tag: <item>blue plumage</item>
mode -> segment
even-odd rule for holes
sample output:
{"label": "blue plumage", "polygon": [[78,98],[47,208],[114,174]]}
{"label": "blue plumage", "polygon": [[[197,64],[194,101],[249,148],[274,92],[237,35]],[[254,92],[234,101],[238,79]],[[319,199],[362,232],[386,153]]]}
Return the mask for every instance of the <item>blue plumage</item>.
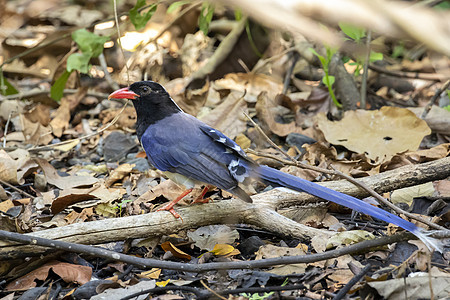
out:
{"label": "blue plumage", "polygon": [[245,183],[250,176],[263,180],[276,186],[282,186],[298,192],[305,192],[350,208],[360,212],[394,224],[411,232],[417,236],[429,246],[439,249],[434,239],[430,238],[419,228],[412,223],[379,208],[368,204],[354,197],[331,190],[322,186],[266,166],[260,166],[250,160],[238,145],[218,130],[214,129],[192,116],[184,113],[175,103],[160,84],[150,81],[133,83],[129,88],[119,90],[111,94],[109,98],[125,98],[132,99],[137,113],[137,133],[150,162],[160,170],[182,175],[183,181],[188,188],[192,188],[192,182],[197,181],[216,186],[232,193],[245,201],[251,202],[251,198],[239,187],[239,183]]}

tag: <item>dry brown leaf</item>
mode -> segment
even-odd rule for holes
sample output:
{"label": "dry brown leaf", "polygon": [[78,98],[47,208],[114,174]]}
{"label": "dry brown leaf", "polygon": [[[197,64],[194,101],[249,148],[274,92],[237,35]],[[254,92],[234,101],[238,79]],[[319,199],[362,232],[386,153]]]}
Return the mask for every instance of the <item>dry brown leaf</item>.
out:
{"label": "dry brown leaf", "polygon": [[270,98],[266,92],[262,92],[257,98],[258,100],[256,104],[256,111],[259,119],[262,123],[264,129],[268,129],[275,134],[279,136],[285,136],[291,133],[295,132],[299,133],[303,133],[303,130],[297,126],[295,121],[287,124],[283,124],[276,122],[275,117],[270,109],[276,107],[276,103]]}
{"label": "dry brown leaf", "polygon": [[4,181],[8,182],[12,184],[18,184],[17,171],[18,166],[16,161],[10,157],[6,151],[2,150],[0,150],[0,179]]}
{"label": "dry brown leaf", "polygon": [[214,128],[216,128],[232,139],[233,139],[239,134],[246,130],[247,121],[244,113],[248,113],[247,104],[242,98],[243,92],[232,91],[226,98],[223,102],[211,111],[206,115],[200,118],[204,122]]}
{"label": "dry brown leaf", "polygon": [[341,121],[335,122],[328,121],[324,113],[317,116],[319,128],[323,133],[328,142],[337,145],[341,145],[352,151],[359,153],[364,153],[371,159],[375,161],[382,162],[392,158],[395,154],[409,150],[416,150],[419,146],[424,136],[429,135],[431,131],[426,122],[416,117],[413,113],[406,109],[394,107],[383,107],[379,110],[375,111],[358,110],[356,111],[347,111],[344,117]]}
{"label": "dry brown leaf", "polygon": [[178,248],[168,241],[165,242],[161,244],[161,246],[162,249],[167,252],[171,252],[173,256],[183,259],[188,260],[192,259],[190,258],[192,257],[188,254],[182,251]]}
{"label": "dry brown leaf", "polygon": [[282,92],[283,84],[275,79],[271,76],[266,75],[257,73],[231,73],[226,75],[223,79],[221,79],[214,81],[214,88],[217,90],[221,90],[225,89],[234,90],[243,93],[245,92],[244,101],[251,103],[257,102],[258,95],[262,92],[266,92],[269,98],[274,99],[276,95]]}
{"label": "dry brown leaf", "polygon": [[53,138],[52,131],[50,126],[44,126],[37,122],[35,124],[22,115],[20,115],[20,119],[23,125],[23,132],[26,142],[30,144],[37,145],[46,145],[51,142]]}
{"label": "dry brown leaf", "polygon": [[[433,105],[430,112],[426,116],[425,120],[430,128],[431,128],[433,132],[440,133],[446,135],[450,135],[450,111],[437,106]],[[408,109],[414,113],[419,117],[422,115],[424,108],[422,107],[409,107]]]}
{"label": "dry brown leaf", "polygon": [[50,107],[46,105],[40,103],[36,103],[38,104],[34,106],[26,112],[24,114],[27,119],[34,123],[39,123],[43,125],[44,126],[48,126],[51,120],[50,115]]}
{"label": "dry brown leaf", "polygon": [[[51,203],[51,209],[53,214],[56,214],[71,205],[79,202],[94,199],[100,199],[95,204],[102,203],[110,203],[115,200],[120,199],[125,191],[121,189],[109,189],[103,185],[99,184],[93,188],[85,189],[65,189],[59,192],[58,196]],[[43,193],[45,195],[47,194]]]}
{"label": "dry brown leaf", "polygon": [[56,111],[54,116],[50,123],[53,133],[53,135],[57,137],[61,137],[65,129],[68,128],[70,119],[71,118],[70,109],[70,105],[69,101],[65,100],[67,98],[63,98],[60,105]]}
{"label": "dry brown leaf", "polygon": [[76,187],[85,186],[90,186],[99,181],[98,179],[88,176],[78,176],[74,175],[70,176],[62,177],[58,174],[55,168],[47,161],[41,158],[35,158],[34,160],[40,167],[44,173],[48,183],[56,186],[61,189],[68,189]]}
{"label": "dry brown leaf", "polygon": [[106,179],[105,184],[108,187],[115,183],[115,182],[123,179],[124,177],[129,175],[135,165],[131,165],[127,163],[121,165],[112,171],[108,178]]}
{"label": "dry brown leaf", "polygon": [[36,287],[36,280],[44,281],[47,277],[50,269],[55,273],[61,277],[65,282],[73,282],[81,285],[88,282],[91,278],[92,274],[92,270],[90,267],[55,261],[51,261],[35,270],[13,281],[6,286],[5,290],[10,291],[14,291],[27,290],[31,288]]}

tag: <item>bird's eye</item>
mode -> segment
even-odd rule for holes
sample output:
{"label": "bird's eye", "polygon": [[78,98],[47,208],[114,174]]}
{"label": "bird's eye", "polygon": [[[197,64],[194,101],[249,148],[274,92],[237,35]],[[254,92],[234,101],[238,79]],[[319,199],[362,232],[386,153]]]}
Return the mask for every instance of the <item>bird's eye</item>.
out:
{"label": "bird's eye", "polygon": [[142,94],[146,95],[147,94],[148,94],[152,91],[150,87],[146,86],[142,86],[141,89]]}

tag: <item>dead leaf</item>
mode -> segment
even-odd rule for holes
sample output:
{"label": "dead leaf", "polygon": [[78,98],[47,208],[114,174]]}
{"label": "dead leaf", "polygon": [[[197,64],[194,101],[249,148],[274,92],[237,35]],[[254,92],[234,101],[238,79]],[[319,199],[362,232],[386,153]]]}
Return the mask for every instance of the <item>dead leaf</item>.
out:
{"label": "dead leaf", "polygon": [[18,165],[17,167],[17,162],[9,156],[7,152],[2,149],[0,151],[0,179],[6,182],[13,184],[18,184],[17,171]]}
{"label": "dead leaf", "polygon": [[405,188],[395,190],[391,195],[391,200],[394,204],[405,203],[411,207],[414,198],[419,197],[424,197],[433,195],[435,190],[432,181],[427,183],[413,186]]}
{"label": "dead leaf", "polygon": [[106,179],[105,184],[108,188],[110,186],[117,181],[122,180],[124,177],[129,175],[135,165],[131,165],[127,163],[121,165],[112,171],[108,178]]}
{"label": "dead leaf", "polygon": [[70,176],[62,177],[58,174],[55,168],[47,161],[41,158],[35,158],[34,160],[40,167],[46,176],[47,182],[51,184],[56,186],[61,189],[68,189],[76,187],[85,186],[90,186],[99,181],[98,179],[88,176],[78,176],[74,175]]}
{"label": "dead leaf", "polygon": [[[378,282],[368,282],[367,284],[371,287],[377,290],[378,293],[385,299],[401,300],[406,299],[410,300],[427,299],[431,299],[433,294],[435,299],[446,299],[450,293],[450,277],[443,277],[431,276],[431,278],[426,274],[425,276],[413,277],[409,277],[394,279]],[[431,294],[430,285],[434,289]]]}
{"label": "dead leaf", "polygon": [[70,119],[71,118],[70,109],[70,105],[69,101],[65,100],[65,96],[61,101],[60,105],[56,111],[53,118],[50,123],[50,125],[52,129],[53,135],[57,137],[61,137],[65,129],[68,128]]}
{"label": "dead leaf", "polygon": [[[53,214],[57,214],[64,209],[69,206],[77,203],[83,201],[94,199],[100,199],[95,204],[103,203],[105,204],[121,198],[124,192],[123,190],[119,189],[110,189],[100,184],[92,188],[86,189],[65,189],[59,192],[57,197],[51,202],[51,209]],[[44,199],[48,192],[47,193],[43,193]]]}
{"label": "dead leaf", "polygon": [[[264,245],[260,247],[256,254],[255,260],[271,258],[276,258],[284,256],[297,256],[306,255],[306,253],[302,247],[297,248],[281,247],[268,244],[269,245]],[[305,263],[300,263],[296,264],[275,266],[270,270],[270,273],[281,275],[287,275],[295,273],[299,274],[304,273],[308,265]]]}
{"label": "dead leaf", "polygon": [[53,139],[52,131],[50,126],[44,126],[38,122],[35,123],[27,119],[24,115],[20,115],[20,119],[23,126],[23,134],[27,143],[34,145],[46,145],[50,143]]}
{"label": "dead leaf", "polygon": [[190,258],[192,257],[188,254],[182,251],[176,247],[171,243],[168,241],[162,243],[161,246],[165,252],[171,252],[173,256],[183,259],[188,260],[192,259]]}
{"label": "dead leaf", "polygon": [[226,89],[233,90],[237,91],[241,93],[246,92],[244,98],[245,102],[253,103],[257,102],[257,99],[262,92],[266,92],[269,98],[274,99],[277,94],[281,93],[283,86],[283,84],[275,79],[273,76],[257,73],[231,73],[224,76],[225,78],[214,81],[214,88],[217,90]]}
{"label": "dead leaf", "polygon": [[262,93],[258,95],[257,99],[256,107],[256,111],[259,119],[262,123],[264,129],[268,129],[275,134],[281,136],[285,136],[294,132],[301,133],[304,131],[299,127],[297,126],[295,121],[290,122],[292,123],[284,124],[276,122],[276,115],[275,117],[270,109],[276,107],[276,103],[270,98],[266,92],[262,92]]}
{"label": "dead leaf", "polygon": [[359,153],[364,153],[371,159],[375,161],[382,162],[388,160],[396,154],[402,152],[409,150],[416,150],[419,146],[424,136],[429,135],[431,131],[426,122],[418,118],[407,109],[395,107],[383,107],[379,110],[375,111],[359,110],[346,112],[344,117],[341,121],[335,122],[328,121],[324,113],[317,116],[319,129],[322,131],[327,141],[336,145],[341,145],[352,151]]}
{"label": "dead leaf", "polygon": [[232,91],[226,98],[223,102],[207,114],[199,119],[214,128],[216,128],[232,139],[233,139],[239,134],[246,130],[247,125],[247,121],[244,113],[248,113],[247,104],[242,98],[243,92]]}
{"label": "dead leaf", "polygon": [[47,278],[50,268],[55,273],[61,277],[65,282],[71,282],[76,283],[81,285],[87,283],[91,279],[92,273],[92,269],[89,267],[80,265],[76,265],[63,262],[56,261],[52,261],[21,277],[11,282],[6,286],[5,291],[17,291],[26,290],[37,286],[35,280],[43,281]]}
{"label": "dead leaf", "polygon": [[352,231],[348,231],[340,232],[334,235],[329,239],[327,243],[326,248],[329,249],[342,245],[348,245],[356,243],[367,240],[371,240],[375,238],[375,236],[371,233],[367,231],[361,230],[350,230]]}
{"label": "dead leaf", "polygon": [[[225,256],[231,254],[231,253],[236,253],[235,255],[239,254],[241,252],[233,247],[233,246],[226,244],[216,244],[211,252],[212,253],[215,255],[220,256]],[[237,250],[237,253],[236,252],[236,250]]]}
{"label": "dead leaf", "polygon": [[235,229],[233,230],[229,227],[225,225],[211,225],[209,226],[204,226],[199,228],[193,232],[187,232],[188,237],[194,241],[196,246],[203,250],[212,251],[216,244],[227,244],[232,243],[239,238],[239,233]]}

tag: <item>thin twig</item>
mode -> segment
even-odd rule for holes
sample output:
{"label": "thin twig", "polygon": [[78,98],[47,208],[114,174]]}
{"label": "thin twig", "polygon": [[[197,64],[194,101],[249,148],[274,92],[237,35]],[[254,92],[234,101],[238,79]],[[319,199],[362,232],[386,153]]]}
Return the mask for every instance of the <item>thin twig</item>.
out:
{"label": "thin twig", "polygon": [[104,131],[114,124],[116,123],[119,118],[121,113],[125,110],[126,107],[129,102],[129,100],[127,100],[127,101],[120,111],[118,112],[111,122],[109,122],[106,126],[101,129],[97,131],[78,138],[68,140],[53,144],[44,146],[36,147],[27,150],[32,152],[43,151],[47,150],[50,148],[54,148],[54,147],[63,145],[71,143],[74,141],[78,141],[89,138],[93,136],[97,135]]}
{"label": "thin twig", "polygon": [[113,90],[116,90],[120,88],[118,84],[114,81],[113,80],[108,70],[108,69],[105,57],[103,53],[103,51],[98,57],[100,64],[100,65],[103,70],[105,78],[108,83]]}
{"label": "thin twig", "polygon": [[5,125],[5,129],[3,135],[4,135],[3,138],[3,148],[7,147],[6,146],[6,143],[7,139],[6,139],[8,131],[9,124],[12,116],[13,110],[11,110],[9,114],[8,119]]}
{"label": "thin twig", "polygon": [[425,119],[432,107],[440,96],[443,91],[447,90],[450,84],[450,80],[447,80],[442,87],[438,89],[434,95],[430,100],[430,101],[425,107],[423,112],[421,116],[421,119]]}
{"label": "thin twig", "polygon": [[369,29],[367,33],[366,48],[366,55],[364,64],[363,68],[363,72],[361,86],[361,95],[360,108],[362,109],[366,109],[367,88],[368,69],[370,62],[370,55],[371,51],[370,46],[371,41],[372,31]]}
{"label": "thin twig", "polygon": [[149,43],[150,43],[154,42],[164,34],[169,28],[173,26],[174,22],[175,23],[187,13],[202,3],[203,2],[195,2],[193,3],[184,9],[170,22],[164,26],[156,36],[151,39]]}
{"label": "thin twig", "polygon": [[129,86],[130,82],[129,70],[127,62],[124,51],[122,46],[121,39],[121,35],[119,25],[119,21],[117,7],[117,0],[113,0],[114,11],[114,15],[116,26],[118,36],[117,41],[123,57],[124,59],[125,65],[127,72],[127,82]]}
{"label": "thin twig", "polygon": [[288,48],[281,52],[266,59],[261,61],[258,65],[255,66],[251,72],[251,73],[255,73],[269,63],[277,59],[278,59],[288,53],[297,49],[295,48],[297,47],[293,46],[289,48]]}
{"label": "thin twig", "polygon": [[[265,259],[250,261],[240,261],[218,262],[199,264],[195,264],[166,261],[148,258],[144,258],[123,254],[97,247],[32,236],[31,234],[22,234],[0,230],[0,239],[5,239],[23,244],[28,244],[77,253],[83,253],[99,257],[123,262],[145,268],[157,268],[174,270],[178,270],[186,272],[201,272],[215,270],[244,269],[265,268],[277,265],[304,263],[310,263],[334,258],[349,254],[360,253],[370,251],[375,247],[418,238],[408,232],[401,233],[390,236],[385,236],[371,240],[367,240],[345,247],[321,253],[298,256],[287,256]],[[440,232],[446,237],[450,236],[448,232]]]}
{"label": "thin twig", "polygon": [[369,263],[356,275],[337,293],[333,299],[334,300],[338,300],[343,299],[353,286],[364,276],[369,272],[372,265]]}
{"label": "thin twig", "polygon": [[206,283],[202,280],[204,279],[200,280],[200,282],[206,289],[217,297],[223,300],[227,300],[228,299],[220,295],[216,292],[206,285]]}
{"label": "thin twig", "polygon": [[30,194],[18,188],[13,185],[12,185],[9,183],[0,179],[0,184],[5,185],[24,195],[27,197],[31,198],[32,200],[35,199],[35,196],[33,196]]}
{"label": "thin twig", "polygon": [[[50,93],[50,89],[32,89],[32,90],[11,95],[5,96],[4,99],[9,100],[20,100],[25,98],[43,95],[49,95]],[[104,93],[89,91],[91,92],[87,92],[86,96],[92,96],[98,98],[104,99],[108,97],[108,94]],[[64,95],[69,94],[74,94],[78,92],[80,90],[76,89],[64,89],[63,92]]]}
{"label": "thin twig", "polygon": [[244,114],[248,119],[254,125],[257,130],[273,147],[287,158],[291,161],[294,162],[296,162],[297,161],[293,158],[282,149],[277,146],[264,132],[260,127],[259,125],[254,122],[246,112],[243,112]]}
{"label": "thin twig", "polygon": [[369,64],[369,68],[374,71],[388,75],[392,76],[399,77],[414,79],[419,79],[435,81],[439,81],[448,80],[449,76],[437,73],[423,73],[413,72],[395,71],[389,70],[374,64]]}

